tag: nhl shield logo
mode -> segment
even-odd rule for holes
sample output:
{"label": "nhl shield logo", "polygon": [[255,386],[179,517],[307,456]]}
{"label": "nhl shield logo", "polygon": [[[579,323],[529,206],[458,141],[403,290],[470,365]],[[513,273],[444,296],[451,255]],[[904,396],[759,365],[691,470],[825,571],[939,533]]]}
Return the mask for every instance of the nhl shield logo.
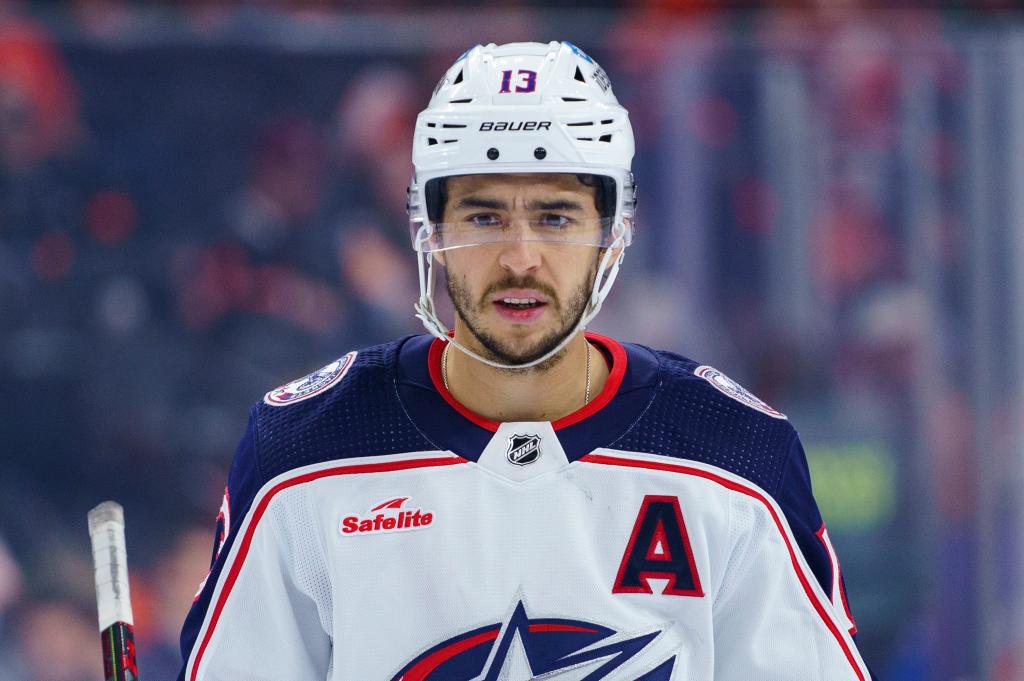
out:
{"label": "nhl shield logo", "polygon": [[541,452],[540,445],[541,437],[535,434],[525,434],[527,435],[514,434],[509,439],[509,447],[507,453],[507,458],[509,462],[516,465],[523,466],[530,464],[538,460]]}

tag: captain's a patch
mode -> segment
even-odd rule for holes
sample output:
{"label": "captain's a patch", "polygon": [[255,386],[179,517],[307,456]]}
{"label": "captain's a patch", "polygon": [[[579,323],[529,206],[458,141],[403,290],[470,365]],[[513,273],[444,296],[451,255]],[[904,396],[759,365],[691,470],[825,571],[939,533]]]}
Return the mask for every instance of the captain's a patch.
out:
{"label": "captain's a patch", "polygon": [[354,362],[357,355],[357,351],[352,351],[322,368],[302,378],[290,382],[266,393],[263,401],[270,406],[287,406],[311,398],[328,390],[341,381]]}
{"label": "captain's a patch", "polygon": [[778,419],[788,419],[785,415],[760,399],[736,382],[714,367],[704,365],[697,367],[694,371],[695,375],[704,379],[721,392],[731,398],[749,407]]}

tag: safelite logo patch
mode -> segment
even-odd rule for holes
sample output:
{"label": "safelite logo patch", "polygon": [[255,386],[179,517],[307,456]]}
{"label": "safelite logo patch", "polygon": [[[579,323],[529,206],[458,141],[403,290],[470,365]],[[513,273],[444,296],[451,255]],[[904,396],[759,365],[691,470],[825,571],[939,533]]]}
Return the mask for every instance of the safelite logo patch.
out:
{"label": "safelite logo patch", "polygon": [[369,535],[416,530],[429,527],[434,521],[434,512],[416,508],[404,508],[409,497],[401,497],[385,501],[375,506],[367,514],[352,514],[344,516],[341,522],[340,531],[343,536]]}

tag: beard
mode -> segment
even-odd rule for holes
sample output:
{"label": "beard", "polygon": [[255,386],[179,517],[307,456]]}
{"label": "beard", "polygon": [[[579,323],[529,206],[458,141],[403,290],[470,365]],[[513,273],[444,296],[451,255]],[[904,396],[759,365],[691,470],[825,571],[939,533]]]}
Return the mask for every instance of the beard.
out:
{"label": "beard", "polygon": [[[553,289],[531,277],[506,277],[489,285],[476,302],[464,281],[449,274],[447,278],[447,290],[456,312],[473,335],[483,347],[485,357],[506,364],[522,364],[532,362],[550,352],[575,330],[586,309],[596,273],[596,266],[583,282],[571,292],[563,306]],[[547,297],[549,306],[556,317],[555,327],[528,347],[518,347],[508,340],[495,335],[483,328],[482,312],[491,304],[489,297],[495,290],[522,288],[538,290]],[[561,352],[532,368],[542,372],[557,362],[567,349],[563,348]],[[523,371],[512,369],[508,371]]]}

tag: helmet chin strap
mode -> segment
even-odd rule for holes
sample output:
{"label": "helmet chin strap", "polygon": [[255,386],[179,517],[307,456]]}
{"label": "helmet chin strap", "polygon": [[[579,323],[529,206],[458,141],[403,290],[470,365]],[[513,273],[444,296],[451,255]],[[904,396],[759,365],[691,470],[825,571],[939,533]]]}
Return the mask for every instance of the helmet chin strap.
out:
{"label": "helmet chin strap", "polygon": [[[431,252],[417,250],[418,271],[421,295],[415,306],[416,314],[430,334],[452,345],[468,356],[484,364],[495,368],[516,370],[529,368],[539,365],[558,353],[597,315],[616,277],[625,253],[625,226],[616,224],[616,239],[606,248],[601,260],[587,307],[574,329],[569,333],[551,350],[535,360],[520,364],[504,364],[482,356],[449,336],[449,330],[437,315],[433,299],[435,280],[434,266],[435,258]],[[422,225],[417,236],[417,244],[426,243],[429,237],[427,225]]]}

